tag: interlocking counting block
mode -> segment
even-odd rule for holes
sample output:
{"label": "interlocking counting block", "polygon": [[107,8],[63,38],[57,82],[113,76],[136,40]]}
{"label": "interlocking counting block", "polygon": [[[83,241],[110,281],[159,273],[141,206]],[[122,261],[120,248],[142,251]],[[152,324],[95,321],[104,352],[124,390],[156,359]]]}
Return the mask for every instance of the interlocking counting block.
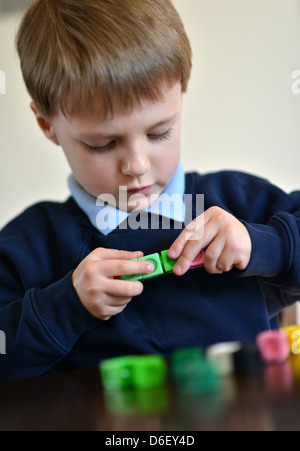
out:
{"label": "interlocking counting block", "polygon": [[183,382],[181,382],[179,389],[186,394],[205,395],[209,394],[214,393],[219,390],[220,386],[220,379],[217,374],[214,367],[210,362],[206,360],[201,363],[190,373],[187,376]]}
{"label": "interlocking counting block", "polygon": [[234,366],[234,371],[236,375],[240,376],[257,374],[261,372],[263,368],[263,361],[259,349],[255,343],[244,343],[238,351],[233,354]]}
{"label": "interlocking counting block", "polygon": [[188,348],[183,348],[173,351],[170,357],[170,361],[173,375],[177,383],[179,391],[188,395],[197,395],[195,394],[203,395],[213,393],[219,389],[220,384],[220,380],[213,365],[205,358],[202,348],[196,347],[192,347]]}
{"label": "interlocking counting block", "polygon": [[[133,281],[142,281],[144,276],[140,274],[135,274],[137,275],[126,275],[121,277],[122,280]],[[139,259],[134,259],[131,261],[136,261]]]}
{"label": "interlocking counting block", "polygon": [[165,359],[159,356],[153,355],[143,355],[145,356],[140,356],[135,359],[133,367],[133,387],[140,389],[145,389],[157,387],[160,387],[165,384],[167,375],[167,367]]}
{"label": "interlocking counting block", "polygon": [[141,260],[151,262],[154,266],[154,270],[152,273],[148,274],[131,275],[121,276],[122,281],[123,280],[137,280],[142,281],[148,279],[154,278],[164,274],[165,272],[162,263],[160,255],[156,253],[138,259],[134,259],[133,261],[137,261]]}
{"label": "interlocking counting block", "polygon": [[194,269],[199,268],[204,266],[205,251],[203,249],[193,261],[190,267],[190,269]]}
{"label": "interlocking counting block", "polygon": [[[152,273],[144,275],[142,274],[121,276],[121,280],[137,280],[142,281],[148,279],[154,278],[164,274],[169,274],[173,273],[173,268],[176,263],[179,259],[170,259],[168,256],[168,250],[161,252],[161,255],[157,253],[146,256],[138,259],[134,259],[133,261],[143,260],[153,263],[155,269]],[[192,263],[190,269],[200,268],[204,266],[204,251],[201,251]]]}
{"label": "interlocking counting block", "polygon": [[185,374],[190,371],[196,365],[204,359],[204,351],[199,347],[188,347],[186,348],[180,348],[172,352],[170,356],[170,363],[172,371],[174,378],[178,381],[185,378]]}
{"label": "interlocking counting block", "polygon": [[170,259],[168,256],[168,250],[161,252],[161,259],[162,263],[165,273],[170,274],[168,273],[173,273],[173,268],[178,260],[179,259]]}
{"label": "interlocking counting block", "polygon": [[134,261],[138,261],[140,260],[147,261],[151,262],[154,266],[154,270],[152,273],[148,274],[143,274],[131,275],[121,276],[121,280],[134,281],[138,280],[141,281],[157,277],[165,273],[164,272],[164,271],[161,261],[160,255],[157,253],[137,259],[132,260]]}
{"label": "interlocking counting block", "polygon": [[133,356],[125,356],[123,357],[113,358],[102,361],[99,366],[102,378],[103,384],[107,389],[126,389],[132,387],[132,376]]}
{"label": "interlocking counting block", "polygon": [[154,266],[154,270],[152,273],[141,276],[143,277],[143,280],[154,278],[164,274],[164,272],[161,261],[160,257],[161,256],[157,253],[147,256],[143,257],[137,260],[141,260],[149,262],[153,264]]}
{"label": "interlocking counting block", "polygon": [[107,359],[99,363],[99,367],[104,387],[109,390],[120,389],[128,389],[132,388],[139,389],[160,387],[166,382],[167,372],[167,368],[166,363],[163,357],[155,355],[143,355],[139,356],[126,356]]}
{"label": "interlocking counting block", "polygon": [[285,361],[290,354],[290,348],[289,337],[285,332],[276,330],[270,330],[259,333],[256,338],[257,345],[260,351],[261,355],[263,359],[266,363],[281,363]]}
{"label": "interlocking counting block", "polygon": [[234,374],[234,361],[233,357],[234,353],[241,349],[242,345],[240,342],[235,341],[233,342],[225,342],[217,343],[212,345],[207,348],[206,353],[207,358],[214,366],[217,372],[220,377],[228,377]]}

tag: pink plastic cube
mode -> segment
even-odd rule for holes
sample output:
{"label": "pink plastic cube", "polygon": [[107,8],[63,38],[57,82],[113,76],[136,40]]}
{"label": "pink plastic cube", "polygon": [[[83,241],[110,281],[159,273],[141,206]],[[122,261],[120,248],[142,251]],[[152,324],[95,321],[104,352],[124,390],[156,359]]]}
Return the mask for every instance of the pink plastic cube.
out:
{"label": "pink plastic cube", "polygon": [[203,267],[204,265],[204,260],[205,252],[203,249],[193,261],[190,267],[190,269],[194,269],[196,268]]}
{"label": "pink plastic cube", "polygon": [[288,336],[285,332],[276,330],[272,331],[265,331],[258,334],[256,339],[257,345],[259,349],[263,360],[267,363],[281,363],[285,361],[290,354],[290,348]]}

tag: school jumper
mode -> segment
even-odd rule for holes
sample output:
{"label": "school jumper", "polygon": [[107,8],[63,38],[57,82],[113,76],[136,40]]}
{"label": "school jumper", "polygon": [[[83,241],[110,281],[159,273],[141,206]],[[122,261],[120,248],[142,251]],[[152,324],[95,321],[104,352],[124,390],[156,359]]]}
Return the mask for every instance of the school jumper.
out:
{"label": "school jumper", "polygon": [[[166,229],[160,216],[158,228],[126,229],[118,226],[107,234],[101,234],[71,196],[65,203],[43,202],[29,208],[6,226],[0,233],[0,329],[6,334],[6,354],[0,355],[0,380],[5,381],[85,368],[96,367],[101,360],[122,355],[155,353],[165,356],[179,347],[198,346],[204,348],[216,342],[237,340],[245,342],[253,341],[258,332],[279,326],[278,316],[282,309],[300,299],[300,192],[287,194],[265,180],[243,173],[227,171],[205,175],[190,173],[185,175],[185,194],[204,194],[204,207],[218,206],[230,212],[245,224],[251,236],[253,248],[250,264],[245,271],[234,270],[220,275],[209,275],[204,268],[191,270],[181,278],[171,274],[144,281],[143,294],[134,298],[123,312],[106,321],[94,318],[82,305],[71,283],[71,275],[80,262],[94,249],[100,247],[133,251],[140,250],[149,255],[169,248],[181,231],[176,221],[170,219],[170,227]],[[145,218],[150,221],[151,215]]]}

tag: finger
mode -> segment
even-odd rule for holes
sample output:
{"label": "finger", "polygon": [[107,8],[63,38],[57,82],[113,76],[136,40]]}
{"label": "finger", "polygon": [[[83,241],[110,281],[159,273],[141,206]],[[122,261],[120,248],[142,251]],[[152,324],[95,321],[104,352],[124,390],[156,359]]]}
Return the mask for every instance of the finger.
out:
{"label": "finger", "polygon": [[191,224],[189,228],[184,229],[173,243],[170,248],[168,254],[169,258],[173,259],[177,259],[179,258],[188,242],[192,239],[190,238],[195,235],[196,231],[196,224]]}
{"label": "finger", "polygon": [[208,247],[205,254],[204,266],[207,272],[211,274],[222,274],[227,268],[229,264],[228,259],[230,256],[225,252],[226,243],[225,239],[221,236],[217,236]]}
{"label": "finger", "polygon": [[127,306],[128,305],[123,305],[125,306],[115,307],[111,307],[107,308],[104,314],[105,315],[102,315],[100,319],[104,321],[108,321],[109,320],[113,317],[121,313]]}
{"label": "finger", "polygon": [[113,297],[111,298],[116,298],[116,302],[120,302],[130,300],[134,297],[138,296],[142,294],[144,288],[143,284],[139,281],[127,281],[121,280],[111,279],[107,281],[105,289],[106,295]]}
{"label": "finger", "polygon": [[127,251],[112,249],[102,248],[98,248],[93,251],[90,255],[91,259],[93,256],[95,259],[104,260],[112,259],[119,260],[130,260],[143,257],[143,255],[144,255],[142,251]]}
{"label": "finger", "polygon": [[225,246],[217,262],[216,266],[220,271],[224,272],[228,272],[232,270],[235,265],[235,255],[228,243],[226,242]]}
{"label": "finger", "polygon": [[107,305],[105,309],[104,309],[102,313],[99,313],[98,318],[104,321],[106,321],[115,316],[119,314],[126,308],[128,304],[124,305],[113,306]]}
{"label": "finger", "polygon": [[[174,259],[179,258],[183,251],[183,250],[188,242],[198,241],[199,242],[204,239],[205,235],[205,229],[210,220],[210,216],[209,212],[205,212],[196,218],[184,229],[171,246],[168,254],[170,258]],[[202,245],[202,249],[206,246]]]}
{"label": "finger", "polygon": [[[103,279],[103,283],[101,289],[101,294],[102,302],[98,304],[97,298],[94,301],[94,316],[100,318],[98,319],[107,320],[116,315],[122,312],[127,306],[131,302],[132,298],[141,294],[144,288],[142,283],[137,281],[130,282],[112,280],[110,279]],[[106,301],[103,304],[103,299]]]}
{"label": "finger", "polygon": [[200,244],[193,241],[189,241],[184,248],[183,251],[175,265],[174,264],[173,270],[174,274],[179,275],[177,276],[184,275],[190,268],[192,263],[197,256],[201,252],[202,248]]}
{"label": "finger", "polygon": [[185,243],[177,262],[174,267],[174,273],[178,275],[183,275],[189,270],[191,265],[193,261],[196,257],[202,250],[207,248],[215,238],[218,231],[217,223],[211,219],[200,229],[195,228],[195,235]]}
{"label": "finger", "polygon": [[153,263],[142,260],[137,261],[127,260],[106,260],[105,265],[101,265],[101,272],[102,276],[111,277],[124,276],[128,275],[143,274],[149,274],[154,271],[154,267]]}
{"label": "finger", "polygon": [[112,301],[109,305],[109,307],[116,308],[124,308],[131,302],[132,298],[116,298],[112,300]]}

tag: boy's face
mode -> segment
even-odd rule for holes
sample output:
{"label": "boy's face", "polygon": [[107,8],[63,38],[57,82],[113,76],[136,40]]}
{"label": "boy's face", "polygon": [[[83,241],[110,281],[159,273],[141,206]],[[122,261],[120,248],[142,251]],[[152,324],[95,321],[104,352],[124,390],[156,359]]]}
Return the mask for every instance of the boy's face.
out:
{"label": "boy's face", "polygon": [[[47,137],[62,147],[74,175],[82,187],[96,198],[103,193],[113,195],[118,208],[129,211],[137,208],[141,210],[148,208],[158,194],[163,192],[170,181],[178,165],[180,156],[182,98],[181,83],[177,84],[165,90],[165,95],[163,99],[154,103],[147,101],[136,104],[130,112],[125,113],[121,111],[104,120],[94,112],[87,115],[76,116],[67,118],[61,113],[54,118],[45,130]],[[119,186],[126,192],[128,196],[120,195]],[[101,114],[101,104],[98,110]]]}

